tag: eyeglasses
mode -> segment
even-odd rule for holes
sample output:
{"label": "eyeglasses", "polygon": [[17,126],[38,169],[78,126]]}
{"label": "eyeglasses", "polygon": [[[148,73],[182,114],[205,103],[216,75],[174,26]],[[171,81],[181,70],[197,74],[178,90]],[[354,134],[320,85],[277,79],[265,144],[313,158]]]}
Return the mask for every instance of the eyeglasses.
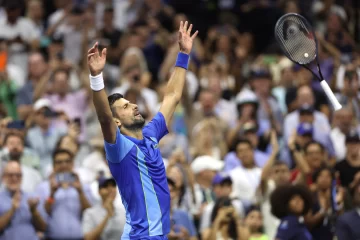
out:
{"label": "eyeglasses", "polygon": [[16,177],[17,178],[21,178],[22,177],[22,173],[5,173],[4,176],[11,178]]}
{"label": "eyeglasses", "polygon": [[71,159],[67,159],[65,160],[55,160],[54,163],[58,165],[65,163],[68,164],[72,163],[72,160]]}

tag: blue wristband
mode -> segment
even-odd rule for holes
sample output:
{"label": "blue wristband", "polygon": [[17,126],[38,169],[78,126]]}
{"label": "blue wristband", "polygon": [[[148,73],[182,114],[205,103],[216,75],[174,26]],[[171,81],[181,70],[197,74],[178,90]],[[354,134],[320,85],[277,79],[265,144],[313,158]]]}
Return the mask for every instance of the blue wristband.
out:
{"label": "blue wristband", "polygon": [[175,67],[179,67],[183,68],[187,70],[188,68],[189,61],[190,57],[189,55],[181,52],[179,52],[177,58],[175,65]]}

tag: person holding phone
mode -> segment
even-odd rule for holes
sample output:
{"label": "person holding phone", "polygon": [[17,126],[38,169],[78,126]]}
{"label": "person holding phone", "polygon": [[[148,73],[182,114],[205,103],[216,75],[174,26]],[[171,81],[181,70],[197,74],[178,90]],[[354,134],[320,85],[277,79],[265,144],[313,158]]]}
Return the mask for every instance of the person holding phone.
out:
{"label": "person holding phone", "polygon": [[62,149],[57,149],[53,155],[53,172],[46,181],[42,182],[37,188],[36,193],[40,199],[41,205],[40,213],[47,222],[47,227],[45,235],[46,239],[83,239],[81,217],[84,210],[91,207],[92,197],[89,186],[84,184],[80,181],[79,177],[74,171],[74,163],[73,156],[69,151]]}

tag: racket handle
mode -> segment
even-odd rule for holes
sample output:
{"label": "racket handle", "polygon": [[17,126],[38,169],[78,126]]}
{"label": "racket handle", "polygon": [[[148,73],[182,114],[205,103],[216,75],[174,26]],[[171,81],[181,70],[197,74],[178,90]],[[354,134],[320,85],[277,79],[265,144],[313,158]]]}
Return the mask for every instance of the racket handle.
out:
{"label": "racket handle", "polygon": [[320,82],[321,86],[329,99],[334,108],[335,111],[339,110],[343,107],[341,105],[335,96],[333,92],[326,81],[324,80],[323,80]]}

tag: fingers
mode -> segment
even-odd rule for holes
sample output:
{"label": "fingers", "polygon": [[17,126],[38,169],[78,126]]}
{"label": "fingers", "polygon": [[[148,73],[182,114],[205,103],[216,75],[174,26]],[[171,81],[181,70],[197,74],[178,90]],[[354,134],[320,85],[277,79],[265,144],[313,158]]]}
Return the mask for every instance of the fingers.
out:
{"label": "fingers", "polygon": [[183,30],[183,21],[180,22],[179,32],[182,32]]}
{"label": "fingers", "polygon": [[106,58],[107,52],[107,50],[108,49],[104,48],[101,53],[101,57],[104,58]]}
{"label": "fingers", "polygon": [[198,31],[196,31],[191,37],[192,40],[194,40],[198,34]]}
{"label": "fingers", "polygon": [[189,34],[190,36],[191,32],[193,25],[191,23],[187,31],[188,36]]}
{"label": "fingers", "polygon": [[93,46],[93,47],[88,50],[88,54],[93,53],[95,53],[98,47],[98,42],[96,42]]}

